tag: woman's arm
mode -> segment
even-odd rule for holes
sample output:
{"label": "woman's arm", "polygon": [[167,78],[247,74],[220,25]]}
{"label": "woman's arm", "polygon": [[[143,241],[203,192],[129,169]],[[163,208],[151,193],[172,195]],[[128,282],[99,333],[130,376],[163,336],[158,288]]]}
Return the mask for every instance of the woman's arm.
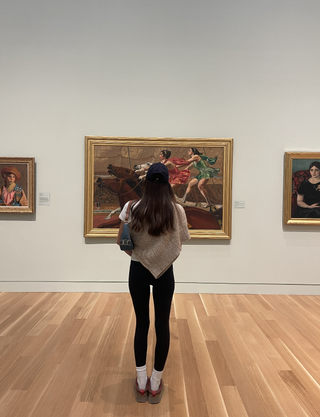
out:
{"label": "woman's arm", "polygon": [[163,164],[169,169],[167,170],[174,169],[175,167],[175,166],[171,161],[167,161]]}
{"label": "woman's arm", "polygon": [[188,163],[189,163],[189,165],[185,167],[184,165],[184,167],[185,171],[187,169],[192,169],[190,168],[194,166],[194,162],[196,163],[200,161],[198,160],[202,160],[201,159],[199,155],[194,155],[189,159],[185,161]]}
{"label": "woman's arm", "polygon": [[[122,220],[121,222],[118,234],[117,241],[117,243],[120,247],[120,241],[123,228],[124,223]],[[132,255],[132,251],[123,251],[125,252],[130,256]]]}
{"label": "woman's arm", "polygon": [[187,161],[188,163],[199,162],[200,158],[201,159],[199,155],[194,155],[189,159]]}
{"label": "woman's arm", "polygon": [[297,204],[299,207],[306,208],[312,208],[317,207],[320,205],[317,203],[315,203],[311,205],[307,205],[304,201],[304,195],[298,194],[297,195]]}
{"label": "woman's arm", "polygon": [[194,166],[192,162],[191,164],[186,167],[184,167],[185,170],[190,169],[192,169],[190,168]]}
{"label": "woman's arm", "polygon": [[185,160],[185,164],[181,163],[179,163],[180,166],[184,166],[190,164],[187,168],[183,168],[185,169],[189,169],[193,164],[193,162],[199,162],[199,160],[201,160],[200,156],[198,155],[194,155],[190,158]]}

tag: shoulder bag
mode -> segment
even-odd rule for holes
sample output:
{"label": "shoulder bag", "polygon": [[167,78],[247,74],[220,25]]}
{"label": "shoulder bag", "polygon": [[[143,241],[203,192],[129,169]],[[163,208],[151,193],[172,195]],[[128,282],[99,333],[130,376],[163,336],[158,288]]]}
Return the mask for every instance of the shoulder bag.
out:
{"label": "shoulder bag", "polygon": [[120,249],[124,251],[128,251],[133,250],[134,246],[133,242],[130,235],[128,219],[130,210],[131,208],[132,201],[129,201],[126,212],[125,222],[124,220],[123,224],[123,228],[120,239]]}

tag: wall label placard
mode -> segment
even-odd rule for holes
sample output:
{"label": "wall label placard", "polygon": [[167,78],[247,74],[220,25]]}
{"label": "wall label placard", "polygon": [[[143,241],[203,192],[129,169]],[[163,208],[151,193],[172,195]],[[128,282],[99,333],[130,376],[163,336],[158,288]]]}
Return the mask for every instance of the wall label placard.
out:
{"label": "wall label placard", "polygon": [[44,206],[50,206],[50,193],[46,192],[40,192],[39,195],[39,205]]}

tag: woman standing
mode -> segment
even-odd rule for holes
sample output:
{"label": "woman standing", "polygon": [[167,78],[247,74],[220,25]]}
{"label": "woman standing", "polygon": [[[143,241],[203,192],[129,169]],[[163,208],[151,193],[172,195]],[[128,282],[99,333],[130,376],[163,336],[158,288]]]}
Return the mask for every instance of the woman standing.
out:
{"label": "woman standing", "polygon": [[320,218],[320,163],[314,160],[309,167],[309,171],[311,176],[309,179],[302,182],[298,189],[297,202],[297,208],[293,216],[295,218]]}
{"label": "woman standing", "polygon": [[[175,203],[175,198],[169,182],[169,173],[167,167],[161,163],[155,163],[148,170],[144,184],[143,197],[133,205],[130,218],[130,232],[134,245],[134,250],[126,252],[131,256],[131,262],[129,276],[129,288],[136,317],[136,326],[134,342],[134,348],[137,376],[134,387],[135,397],[138,402],[160,403],[164,388],[162,376],[169,349],[170,340],[169,321],[174,285],[173,263],[180,254],[182,242],[190,239],[186,218],[183,208]],[[153,285],[153,301],[154,299],[156,342],[154,366],[150,380],[147,375],[146,363],[148,331],[150,322],[149,311],[150,285]],[[120,215],[121,223],[118,238],[119,243],[128,204],[127,202]]]}
{"label": "woman standing", "polygon": [[0,205],[5,206],[28,206],[28,201],[26,196],[21,186],[15,183],[21,179],[21,175],[17,168],[13,167],[14,166],[10,166],[2,169],[1,174],[5,181],[5,185],[0,188]]}
{"label": "woman standing", "polygon": [[198,185],[199,190],[205,199],[205,207],[209,207],[212,204],[209,199],[207,189],[206,191],[205,186],[209,179],[215,177],[220,172],[220,168],[210,168],[206,163],[208,161],[209,165],[213,165],[217,162],[217,157],[213,158],[210,158],[200,153],[197,148],[190,148],[188,154],[191,158],[187,162],[192,163],[186,168],[188,169],[194,166],[199,172],[199,174],[189,182],[187,189],[182,201],[185,202],[187,196],[190,192],[193,186]]}

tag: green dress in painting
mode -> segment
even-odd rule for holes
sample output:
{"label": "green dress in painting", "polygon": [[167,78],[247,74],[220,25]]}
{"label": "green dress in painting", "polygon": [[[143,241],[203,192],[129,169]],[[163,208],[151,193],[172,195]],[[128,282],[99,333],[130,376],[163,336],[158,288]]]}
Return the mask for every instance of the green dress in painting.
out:
{"label": "green dress in painting", "polygon": [[217,157],[213,158],[210,158],[205,155],[200,155],[201,160],[198,162],[193,162],[194,167],[199,171],[199,173],[196,177],[199,181],[202,179],[209,179],[217,176],[220,171],[220,168],[214,168],[208,167],[208,166],[205,161],[207,161],[210,165],[214,165],[216,163]]}

